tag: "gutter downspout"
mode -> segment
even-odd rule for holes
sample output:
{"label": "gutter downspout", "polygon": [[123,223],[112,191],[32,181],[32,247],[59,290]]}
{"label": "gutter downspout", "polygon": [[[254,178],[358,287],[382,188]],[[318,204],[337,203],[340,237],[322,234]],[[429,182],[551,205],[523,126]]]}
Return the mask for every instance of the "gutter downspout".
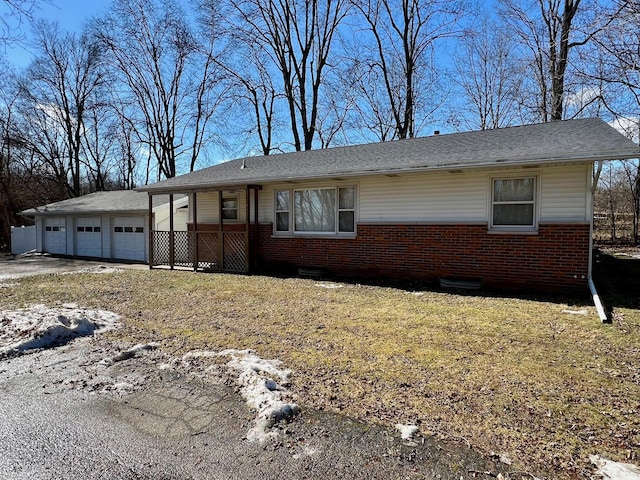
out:
{"label": "gutter downspout", "polygon": [[594,164],[592,162],[591,166],[588,170],[588,182],[589,188],[588,190],[590,198],[589,205],[590,226],[589,247],[588,272],[587,280],[590,292],[600,320],[603,323],[608,323],[609,320],[601,302],[592,278],[593,256],[593,248],[594,220],[593,222],[594,208],[593,181],[593,168]]}

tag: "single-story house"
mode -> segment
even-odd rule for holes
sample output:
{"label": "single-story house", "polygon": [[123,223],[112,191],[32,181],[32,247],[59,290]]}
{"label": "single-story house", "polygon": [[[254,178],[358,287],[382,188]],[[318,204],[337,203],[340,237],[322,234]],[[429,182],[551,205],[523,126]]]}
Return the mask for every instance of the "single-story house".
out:
{"label": "single-story house", "polygon": [[591,118],[326,149],[237,159],[137,189],[150,195],[183,194],[189,196],[187,234],[173,230],[149,231],[151,267],[186,255],[192,267],[226,271],[322,271],[336,275],[430,281],[438,279],[476,279],[491,287],[552,290],[585,289],[591,274],[593,162],[639,157],[640,148],[602,120]]}
{"label": "single-story house", "polygon": [[129,190],[122,191],[98,192],[26,210],[20,214],[35,218],[36,251],[62,255],[99,258],[141,261],[149,261],[148,232],[151,217],[154,231],[170,229],[169,218],[173,217],[173,228],[175,232],[186,231],[188,215],[187,210],[188,197],[181,195],[172,202],[174,210],[173,215],[169,215],[169,195],[162,195],[153,198],[151,208],[149,204],[150,197],[144,193]]}

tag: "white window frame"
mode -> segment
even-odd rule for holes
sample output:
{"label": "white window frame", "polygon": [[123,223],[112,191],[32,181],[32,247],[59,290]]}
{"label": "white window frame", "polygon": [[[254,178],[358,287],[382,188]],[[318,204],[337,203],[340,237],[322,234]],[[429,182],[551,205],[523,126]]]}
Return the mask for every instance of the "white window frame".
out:
{"label": "white window frame", "polygon": [[[278,189],[274,191],[274,217],[273,228],[274,234],[290,234],[292,230],[292,223],[291,225],[292,217],[292,189]],[[286,213],[288,217],[288,226],[287,230],[277,230],[277,221],[278,213]],[[283,210],[284,209],[278,209],[278,192],[287,192],[288,196],[288,208]]]}
{"label": "white window frame", "polygon": [[[491,176],[490,180],[488,210],[489,214],[489,230],[495,232],[521,232],[526,233],[537,232],[539,223],[540,185],[540,177],[539,173],[529,173],[527,174]],[[533,179],[533,199],[524,201],[508,201],[494,202],[495,188],[495,182],[501,180],[522,180],[525,179]],[[532,220],[532,224],[528,225],[498,225],[494,224],[494,204],[523,205],[533,205]]]}
{"label": "white window frame", "polygon": [[[356,235],[357,225],[357,209],[358,203],[357,186],[352,184],[329,187],[319,186],[315,187],[295,188],[279,188],[274,190],[273,209],[274,215],[273,220],[273,234],[277,236],[316,236],[353,237]],[[335,193],[335,206],[334,227],[333,231],[297,231],[295,228],[296,221],[295,216],[295,192],[306,191],[312,190],[333,190]],[[339,201],[339,189],[352,188],[354,191],[354,203],[353,208],[340,208]],[[353,231],[339,231],[340,212],[345,212],[348,211],[353,211]],[[277,197],[279,192],[284,192],[288,192],[289,200],[288,210],[278,210]],[[288,230],[277,230],[277,213],[288,213]]]}
{"label": "white window frame", "polygon": [[[239,196],[236,194],[223,194],[222,199],[221,212],[222,216],[221,220],[228,223],[239,222],[239,214],[240,208],[239,201]],[[230,211],[235,209],[236,214],[236,218],[224,218],[224,211]],[[225,200],[234,200],[236,204],[236,208],[225,208],[224,205]]]}

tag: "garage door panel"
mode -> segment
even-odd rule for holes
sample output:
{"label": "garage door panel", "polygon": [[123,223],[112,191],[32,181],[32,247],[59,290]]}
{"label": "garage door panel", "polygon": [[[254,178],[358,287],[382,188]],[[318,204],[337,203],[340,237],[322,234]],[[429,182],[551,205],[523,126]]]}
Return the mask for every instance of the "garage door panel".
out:
{"label": "garage door panel", "polygon": [[85,218],[77,218],[75,224],[76,222],[75,240],[76,238],[76,254],[79,256],[102,257],[102,248],[101,219],[98,217],[90,217]]}
{"label": "garage door panel", "polygon": [[115,217],[113,224],[113,246],[115,258],[145,261],[145,245],[146,241],[145,232],[145,219],[142,217]]}
{"label": "garage door panel", "polygon": [[66,221],[64,217],[45,218],[44,246],[44,250],[52,254],[67,254],[66,245]]}

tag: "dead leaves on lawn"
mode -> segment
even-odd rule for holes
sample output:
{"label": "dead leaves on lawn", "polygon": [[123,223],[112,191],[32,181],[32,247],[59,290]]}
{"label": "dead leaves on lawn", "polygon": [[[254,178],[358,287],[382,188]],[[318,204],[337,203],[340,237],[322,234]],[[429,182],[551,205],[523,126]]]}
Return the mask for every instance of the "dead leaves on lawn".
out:
{"label": "dead leaves on lawn", "polygon": [[[263,358],[277,358],[294,371],[291,387],[303,405],[389,425],[418,424],[421,431],[511,458],[514,470],[528,471],[554,478],[587,477],[591,471],[587,456],[597,453],[617,461],[638,461],[640,446],[640,310],[621,310],[611,326],[599,324],[592,307],[558,302],[426,292],[420,295],[398,289],[344,284],[342,288],[322,288],[313,280],[194,274],[190,272],[134,271],[98,276],[72,275],[25,280],[13,289],[7,302],[71,301],[87,307],[107,308],[122,315],[125,328],[111,335],[125,335],[132,342],[160,341],[163,348],[176,355],[199,349],[254,348]],[[564,314],[563,310],[588,310],[588,315]]]}

